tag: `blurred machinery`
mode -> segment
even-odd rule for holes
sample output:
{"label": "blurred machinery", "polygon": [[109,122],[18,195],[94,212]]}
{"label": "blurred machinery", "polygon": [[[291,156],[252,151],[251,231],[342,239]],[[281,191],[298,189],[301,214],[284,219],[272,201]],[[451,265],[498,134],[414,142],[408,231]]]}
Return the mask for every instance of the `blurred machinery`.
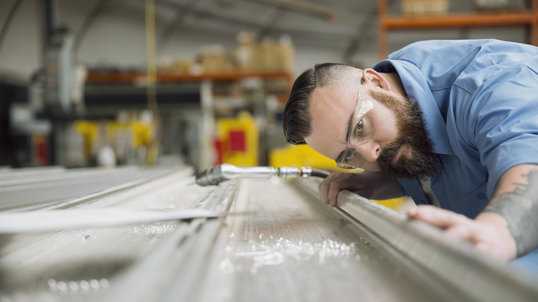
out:
{"label": "blurred machinery", "polygon": [[85,70],[78,71],[76,64],[74,46],[74,36],[68,28],[58,27],[49,38],[45,50],[45,75],[43,79],[44,91],[44,102],[45,110],[53,117],[68,117],[80,115],[84,112],[84,106],[83,91],[85,80]]}
{"label": "blurred machinery", "polygon": [[44,50],[46,66],[35,74],[29,82],[21,81],[16,87],[20,91],[15,98],[6,97],[9,108],[9,116],[6,117],[9,122],[9,133],[12,137],[10,144],[11,152],[16,155],[9,164],[17,166],[42,166],[56,163],[58,159],[54,157],[55,151],[64,148],[59,144],[66,119],[74,118],[84,112],[83,90],[84,82],[84,71],[77,72],[74,58],[73,41],[73,36],[66,28],[58,28],[48,39]]}
{"label": "blurred machinery", "polygon": [[[22,84],[25,95],[9,106],[9,134],[16,137],[15,151],[7,149],[6,153],[17,153],[17,160],[9,160],[4,164],[19,167],[54,165],[77,167],[100,165],[142,164],[155,163],[160,156],[172,156],[201,170],[222,162],[248,166],[268,164],[269,150],[276,145],[269,141],[279,125],[274,119],[290,87],[293,64],[293,45],[288,37],[258,42],[253,34],[244,32],[238,34],[238,45],[235,50],[219,52],[201,50],[196,62],[180,59],[160,67],[151,86],[155,94],[156,105],[148,116],[149,100],[148,93],[150,85],[147,71],[119,69],[108,66],[97,66],[87,70],[76,65],[73,33],[55,24],[55,0],[43,1],[43,17],[45,25],[43,58],[45,67],[35,73],[29,84]],[[6,136],[5,143],[12,138]]]}
{"label": "blurred machinery", "polygon": [[[160,125],[157,124],[152,112],[148,110],[147,87],[143,84],[136,84],[130,81],[124,82],[109,81],[105,79],[101,83],[99,75],[105,78],[111,73],[101,72],[93,72],[93,76],[85,88],[85,96],[86,112],[83,120],[78,120],[73,123],[74,135],[83,135],[86,143],[85,152],[87,158],[96,158],[96,148],[108,143],[113,149],[120,163],[140,163],[153,162],[151,152],[157,152],[161,155],[169,155],[177,157],[180,161],[188,163],[200,169],[206,168],[213,164],[214,152],[213,146],[214,128],[214,113],[213,106],[212,85],[211,81],[159,83],[155,86],[160,114]],[[95,137],[87,134],[95,132],[97,124],[105,134]],[[149,151],[149,157],[144,154]]]}
{"label": "blurred machinery", "polygon": [[74,35],[69,29],[56,25],[56,12],[54,0],[47,0],[40,3],[42,7],[43,33],[43,58],[44,66],[35,73],[29,82],[24,84],[23,88],[25,97],[15,99],[7,99],[10,104],[9,113],[9,132],[13,137],[11,146],[15,155],[13,160],[7,164],[18,166],[41,166],[53,164],[64,164],[65,136],[68,123],[84,113],[84,97],[85,69],[76,65],[74,45]]}

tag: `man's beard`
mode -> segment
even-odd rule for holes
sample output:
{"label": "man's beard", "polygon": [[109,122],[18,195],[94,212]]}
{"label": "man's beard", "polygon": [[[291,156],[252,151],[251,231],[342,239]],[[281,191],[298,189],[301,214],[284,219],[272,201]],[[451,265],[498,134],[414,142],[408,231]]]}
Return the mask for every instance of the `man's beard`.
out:
{"label": "man's beard", "polygon": [[[377,160],[378,165],[381,170],[380,173],[392,179],[400,177],[425,179],[437,175],[440,170],[440,165],[433,152],[433,143],[427,134],[423,118],[423,114],[416,100],[412,99],[407,99],[404,101],[399,101],[390,95],[385,93],[378,93],[371,92],[372,96],[392,110],[397,118],[397,124],[399,128],[398,136],[394,141],[383,147],[382,151]],[[404,144],[411,147],[408,157],[402,153],[394,165],[390,164],[392,159]]]}

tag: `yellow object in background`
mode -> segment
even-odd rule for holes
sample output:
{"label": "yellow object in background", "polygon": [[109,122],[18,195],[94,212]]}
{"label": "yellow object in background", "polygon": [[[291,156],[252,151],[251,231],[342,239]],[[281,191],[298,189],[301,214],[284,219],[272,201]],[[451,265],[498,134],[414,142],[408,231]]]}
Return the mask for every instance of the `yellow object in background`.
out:
{"label": "yellow object in background", "polygon": [[94,122],[86,121],[77,121],[73,123],[73,126],[78,133],[80,134],[83,139],[84,143],[84,150],[86,158],[90,157],[92,154],[92,148],[93,142],[97,140],[98,134],[98,123]]}
{"label": "yellow object in background", "polygon": [[320,154],[307,145],[290,145],[284,148],[272,150],[269,155],[269,165],[275,167],[285,166],[308,167],[331,171],[343,171],[350,172],[350,170],[341,169],[337,167],[335,161]]}
{"label": "yellow object in background", "polygon": [[152,135],[154,131],[153,126],[152,124],[141,122],[132,122],[130,126],[131,126],[132,131],[133,135],[133,148],[136,148],[135,149],[140,147],[149,145],[150,143],[153,139]]}
{"label": "yellow object in background", "polygon": [[[337,172],[360,173],[363,171],[359,169],[350,170],[337,168],[335,161],[320,154],[307,145],[288,145],[290,146],[280,149],[271,150],[269,157],[269,165],[275,167],[285,166],[306,167],[311,167],[311,168],[327,170],[331,172]],[[385,206],[398,212],[404,212],[409,206],[409,201],[404,198],[395,198],[397,199],[379,200],[373,200],[379,204]]]}
{"label": "yellow object in background", "polygon": [[215,164],[226,163],[238,166],[258,166],[258,129],[254,118],[247,112],[241,112],[237,118],[232,118],[218,119],[216,123],[217,125],[217,140],[216,144],[218,156]]}
{"label": "yellow object in background", "polygon": [[[98,122],[92,121],[84,121],[82,120],[73,122],[73,127],[78,134],[82,139],[84,143],[84,156],[88,159],[95,157],[99,149],[106,145],[108,145],[112,147],[119,160],[124,160],[128,153],[143,148],[149,148],[154,139],[153,135],[154,131],[154,127],[153,123],[139,121],[127,122],[103,121]],[[151,163],[155,162],[158,150],[150,150],[153,151],[147,161]]]}

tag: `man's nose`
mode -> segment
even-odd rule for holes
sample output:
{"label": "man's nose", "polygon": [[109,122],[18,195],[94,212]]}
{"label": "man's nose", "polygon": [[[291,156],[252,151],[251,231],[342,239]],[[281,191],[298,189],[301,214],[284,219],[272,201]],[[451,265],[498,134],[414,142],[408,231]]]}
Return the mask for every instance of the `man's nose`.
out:
{"label": "man's nose", "polygon": [[373,162],[376,161],[381,151],[381,148],[379,144],[373,141],[369,141],[367,142],[356,146],[356,150],[363,156],[365,160],[369,162]]}

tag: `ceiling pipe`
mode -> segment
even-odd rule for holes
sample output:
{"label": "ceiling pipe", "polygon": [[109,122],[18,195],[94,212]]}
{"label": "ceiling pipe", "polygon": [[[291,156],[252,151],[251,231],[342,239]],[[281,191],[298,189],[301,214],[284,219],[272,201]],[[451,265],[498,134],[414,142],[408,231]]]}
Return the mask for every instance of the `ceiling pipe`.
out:
{"label": "ceiling pipe", "polygon": [[316,16],[319,16],[329,21],[332,21],[336,19],[337,15],[336,11],[332,9],[322,6],[302,1],[290,0],[250,0],[254,2],[269,4],[296,11],[312,14]]}
{"label": "ceiling pipe", "polygon": [[116,3],[111,0],[101,0],[96,3],[88,15],[87,15],[75,36],[75,52],[77,52],[90,27],[91,27],[100,14],[101,14],[108,8],[110,3]]}
{"label": "ceiling pipe", "polygon": [[16,0],[9,11],[5,20],[1,28],[0,29],[0,49],[2,45],[4,40],[4,39],[11,24],[11,22],[19,7],[23,0]]}
{"label": "ceiling pipe", "polygon": [[194,9],[197,4],[198,4],[199,0],[190,0],[186,5],[186,6],[179,10],[177,15],[166,27],[163,31],[160,37],[159,45],[162,47],[167,43],[176,29],[180,26],[183,21]]}

